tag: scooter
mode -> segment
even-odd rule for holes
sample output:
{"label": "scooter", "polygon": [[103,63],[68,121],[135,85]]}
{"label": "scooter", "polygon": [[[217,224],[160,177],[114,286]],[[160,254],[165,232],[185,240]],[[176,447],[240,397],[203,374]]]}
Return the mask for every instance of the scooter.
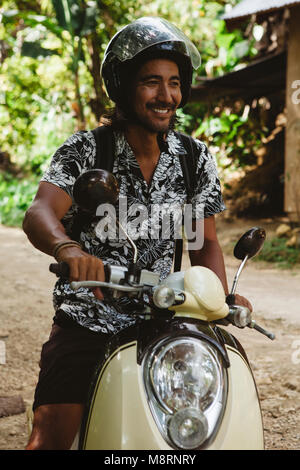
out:
{"label": "scooter", "polygon": [[[256,255],[262,246],[266,235],[263,228],[253,227],[242,236],[234,248],[234,255],[241,263],[234,280],[231,292],[227,299],[222,285],[215,273],[205,267],[193,266],[184,271],[174,272],[160,283],[158,274],[139,268],[137,247],[129,236],[125,234],[133,249],[133,260],[129,267],[115,266],[106,266],[106,282],[87,281],[71,283],[72,289],[100,287],[106,295],[113,299],[125,294],[138,300],[139,322],[114,336],[108,344],[105,359],[97,365],[80,431],[71,449],[88,450],[162,450],[166,451],[225,450],[264,449],[263,424],[259,398],[255,382],[247,356],[238,340],[225,327],[230,324],[238,328],[252,328],[272,339],[274,335],[266,331],[252,320],[249,309],[234,304],[234,297],[239,277],[248,259]],[[85,173],[84,192],[76,198],[83,204],[94,199],[94,208],[105,200],[112,200],[111,191],[116,191],[117,186],[112,175],[102,170],[93,170]],[[66,266],[51,264],[50,271],[62,276]]]}

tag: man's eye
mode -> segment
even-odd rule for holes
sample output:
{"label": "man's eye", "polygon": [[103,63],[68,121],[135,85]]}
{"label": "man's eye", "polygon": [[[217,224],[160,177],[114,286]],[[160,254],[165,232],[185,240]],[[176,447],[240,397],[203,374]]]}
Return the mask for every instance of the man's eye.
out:
{"label": "man's eye", "polygon": [[149,80],[145,83],[147,84],[145,85],[154,86],[158,84],[158,80],[152,79],[153,80]]}

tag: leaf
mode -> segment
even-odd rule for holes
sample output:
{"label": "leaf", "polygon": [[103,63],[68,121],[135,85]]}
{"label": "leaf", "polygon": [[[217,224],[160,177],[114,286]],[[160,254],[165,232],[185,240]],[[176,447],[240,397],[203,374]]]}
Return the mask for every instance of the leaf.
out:
{"label": "leaf", "polygon": [[19,18],[23,20],[26,25],[32,27],[40,25],[44,26],[47,30],[51,32],[55,35],[59,37],[61,39],[63,39],[62,35],[63,31],[63,29],[59,26],[51,19],[41,15],[36,15],[20,12],[18,15]]}
{"label": "leaf", "polygon": [[21,55],[30,57],[34,58],[50,56],[57,53],[57,51],[48,49],[42,47],[38,41],[36,42],[27,42],[27,41],[22,44],[21,51]]}
{"label": "leaf", "polygon": [[223,47],[227,50],[229,49],[231,45],[235,38],[235,35],[233,34],[218,34],[216,38],[216,43],[218,47]]}
{"label": "leaf", "polygon": [[1,21],[2,21],[4,25],[10,23],[14,23],[19,11],[15,9],[16,10],[13,10],[1,11]]}
{"label": "leaf", "polygon": [[239,59],[248,55],[250,46],[248,40],[243,40],[245,41],[241,41],[235,44],[234,45],[233,50],[233,54],[235,58]]}
{"label": "leaf", "polygon": [[206,122],[205,119],[195,131],[195,136],[200,136],[207,131],[209,125],[207,120]]}
{"label": "leaf", "polygon": [[65,9],[62,0],[52,0],[52,4],[55,11],[56,16],[58,23],[60,27],[66,30],[68,30],[68,25],[67,23]]}

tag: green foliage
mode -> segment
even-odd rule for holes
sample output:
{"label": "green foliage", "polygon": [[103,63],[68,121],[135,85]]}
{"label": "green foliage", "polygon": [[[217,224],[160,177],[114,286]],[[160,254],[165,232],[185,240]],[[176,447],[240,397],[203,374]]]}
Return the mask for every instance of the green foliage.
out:
{"label": "green foliage", "polygon": [[219,76],[224,74],[224,73],[232,71],[239,67],[244,63],[247,63],[252,57],[256,55],[256,51],[253,46],[253,40],[245,39],[242,30],[235,30],[229,33],[226,28],[225,21],[213,21],[215,29],[214,43],[215,51],[210,47],[210,54],[204,59],[206,74],[210,76]]}
{"label": "green foliage", "polygon": [[261,146],[261,141],[267,132],[267,128],[261,128],[255,120],[245,116],[230,112],[222,111],[219,116],[208,116],[202,121],[200,125],[195,131],[195,136],[206,141],[214,146],[219,157],[219,164],[225,168],[229,166],[233,168],[241,167],[256,163],[255,151]]}
{"label": "green foliage", "polygon": [[253,259],[259,261],[263,261],[276,264],[277,267],[284,269],[289,269],[296,266],[300,264],[300,248],[294,247],[290,247],[286,246],[286,238],[281,238],[276,237],[265,241],[264,246],[262,250],[258,256]]}
{"label": "green foliage", "polygon": [[69,132],[74,129],[74,121],[65,101],[65,95],[71,91],[59,81],[68,75],[66,69],[59,63],[56,57],[49,58],[41,65],[35,60],[27,57],[14,56],[7,59],[3,65],[0,80],[0,150],[8,152],[12,157],[13,162],[22,167],[26,160],[31,158],[33,148],[48,141],[48,135],[55,132],[58,137],[57,142],[60,142],[65,135],[64,129]]}
{"label": "green foliage", "polygon": [[38,182],[38,178],[24,179],[20,180],[9,175],[2,175],[0,172],[0,223],[9,226],[21,226],[25,212],[31,203],[37,190]]}

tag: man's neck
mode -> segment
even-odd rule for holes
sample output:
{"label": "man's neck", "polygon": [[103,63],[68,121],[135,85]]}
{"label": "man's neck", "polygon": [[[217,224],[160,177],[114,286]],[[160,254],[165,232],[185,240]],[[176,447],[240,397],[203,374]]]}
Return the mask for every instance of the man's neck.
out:
{"label": "man's neck", "polygon": [[138,162],[145,181],[150,185],[157,163],[158,163],[161,151],[157,140],[157,133],[152,133],[142,127],[138,125],[129,125],[125,133],[128,142],[131,148],[135,155],[137,162]]}
{"label": "man's neck", "polygon": [[157,139],[157,133],[151,132],[141,126],[134,124],[129,124],[125,132],[127,140],[135,155],[138,160],[143,160],[145,159],[155,161],[159,158],[160,151]]}

